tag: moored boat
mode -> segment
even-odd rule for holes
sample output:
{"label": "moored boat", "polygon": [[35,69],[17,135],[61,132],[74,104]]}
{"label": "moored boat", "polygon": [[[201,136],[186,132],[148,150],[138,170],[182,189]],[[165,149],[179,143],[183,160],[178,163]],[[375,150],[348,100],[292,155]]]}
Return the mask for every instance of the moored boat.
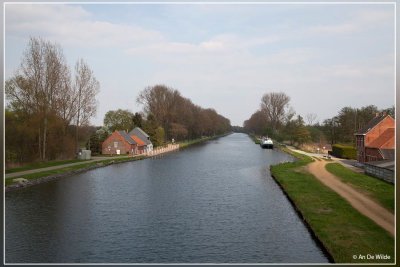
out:
{"label": "moored boat", "polygon": [[268,138],[262,138],[261,143],[260,141],[260,145],[262,148],[273,149],[273,143],[272,139],[267,137]]}

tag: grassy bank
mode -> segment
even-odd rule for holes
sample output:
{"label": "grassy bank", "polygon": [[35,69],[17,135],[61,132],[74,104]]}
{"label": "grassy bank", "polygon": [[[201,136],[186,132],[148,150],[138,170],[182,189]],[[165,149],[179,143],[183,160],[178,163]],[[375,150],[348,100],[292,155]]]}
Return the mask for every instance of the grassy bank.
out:
{"label": "grassy bank", "polygon": [[210,140],[216,139],[230,134],[231,133],[227,133],[227,134],[218,135],[209,137],[205,137],[191,140],[183,141],[184,142],[179,142],[179,147],[180,149],[188,147],[192,145],[193,145],[204,142]]}
{"label": "grassy bank", "polygon": [[[68,175],[73,174],[77,172],[82,171],[96,167],[100,167],[108,165],[113,164],[132,161],[139,160],[146,158],[146,156],[139,156],[135,157],[112,157],[99,161],[94,162],[89,160],[87,161],[77,160],[61,161],[57,161],[47,162],[39,164],[33,164],[25,166],[22,168],[16,168],[9,171],[11,172],[16,172],[54,166],[65,164],[78,162],[82,162],[82,164],[61,168],[53,170],[43,171],[31,174],[19,175],[18,178],[24,178],[30,181],[48,177],[52,177],[62,175]],[[206,137],[179,143],[181,148],[185,148],[189,146],[224,136],[228,134],[224,134],[210,137]],[[5,180],[5,185],[7,186],[15,184],[12,177]]]}
{"label": "grassy bank", "polygon": [[[92,162],[88,161],[88,162],[77,165],[67,167],[58,169],[45,171],[29,174],[18,176],[18,178],[24,178],[28,180],[33,180],[56,175],[73,173],[74,172],[87,169],[95,166],[100,167],[112,164],[122,163],[124,162],[140,160],[145,158],[145,156],[141,156],[137,157],[112,158],[100,161]],[[7,186],[13,184],[13,178],[5,179],[5,185]]]}
{"label": "grassy bank", "polygon": [[25,171],[30,170],[55,166],[66,164],[74,163],[82,161],[82,160],[77,159],[73,159],[71,160],[53,161],[43,162],[39,162],[31,163],[21,167],[13,168],[5,170],[6,175],[7,174],[12,173]]}
{"label": "grassy bank", "polygon": [[252,134],[248,134],[249,137],[253,140],[255,144],[260,144],[260,139],[256,137],[256,136]]}
{"label": "grassy bank", "polygon": [[[336,193],[318,181],[315,177],[304,170],[303,166],[313,161],[310,157],[296,153],[290,153],[298,157],[298,161],[276,165],[271,167],[271,173],[280,186],[281,186],[315,235],[321,242],[336,263],[377,263],[394,262],[394,239],[392,236],[369,219],[361,214]],[[363,259],[359,255],[365,256],[370,255],[382,254],[390,256],[390,260],[385,260]]]}
{"label": "grassy bank", "polygon": [[364,174],[354,172],[338,163],[330,163],[326,165],[326,169],[330,172],[338,177],[345,183],[347,183],[354,187],[358,190],[368,195],[390,211],[394,212],[394,202],[395,204],[394,195],[394,185]]}

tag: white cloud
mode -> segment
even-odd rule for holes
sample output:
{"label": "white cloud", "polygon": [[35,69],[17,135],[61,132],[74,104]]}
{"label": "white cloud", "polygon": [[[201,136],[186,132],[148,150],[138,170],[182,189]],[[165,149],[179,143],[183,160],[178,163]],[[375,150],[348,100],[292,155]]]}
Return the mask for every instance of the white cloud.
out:
{"label": "white cloud", "polygon": [[89,13],[79,6],[71,5],[41,5],[37,4],[27,5],[8,4],[6,7],[6,34],[9,36],[26,36],[26,33],[38,35],[48,39],[60,42],[63,44],[77,45],[87,47],[112,46],[127,47],[133,44],[144,44],[150,42],[158,41],[163,38],[161,33],[136,26],[112,23],[105,21],[98,21]]}
{"label": "white cloud", "polygon": [[[6,38],[13,37],[27,38],[31,35],[38,35],[59,43],[63,46],[72,45],[75,53],[80,55],[82,47],[93,49],[93,53],[85,53],[84,57],[91,57],[95,68],[102,73],[102,93],[100,101],[100,110],[104,111],[122,105],[129,101],[134,104],[134,99],[144,86],[160,83],[164,83],[180,90],[185,97],[191,98],[194,103],[207,107],[213,107],[232,120],[234,124],[239,124],[258,108],[260,96],[267,91],[286,91],[292,98],[295,109],[302,114],[310,113],[311,106],[306,98],[313,95],[324,97],[336,105],[346,97],[345,93],[355,88],[363,92],[364,96],[381,89],[390,87],[394,76],[393,61],[393,54],[389,51],[372,46],[363,53],[352,55],[351,50],[357,50],[362,39],[351,38],[353,33],[364,31],[371,37],[393,19],[393,13],[371,10],[353,13],[353,17],[347,20],[338,15],[337,23],[326,23],[322,20],[308,28],[303,24],[282,30],[273,23],[267,26],[261,24],[254,25],[254,31],[242,32],[234,29],[215,31],[204,29],[214,34],[203,34],[204,38],[173,38],[168,31],[161,32],[133,24],[123,24],[112,21],[101,20],[78,5],[19,5],[7,4],[6,9]],[[109,55],[98,55],[96,47],[111,47]],[[324,34],[332,35],[332,43],[326,44]],[[121,102],[115,96],[122,94],[128,96]],[[347,34],[345,43],[340,40],[339,34]],[[130,74],[117,76],[119,71]],[[325,106],[321,104],[319,108],[325,111]],[[191,27],[187,26],[186,30],[190,33]],[[367,102],[373,102],[373,98],[368,98]],[[215,10],[212,5],[206,7]],[[93,60],[101,56],[102,60]],[[175,15],[182,11],[177,9]],[[220,9],[230,14],[228,10]],[[188,24],[193,23],[189,18]],[[11,45],[6,49],[13,49]]]}

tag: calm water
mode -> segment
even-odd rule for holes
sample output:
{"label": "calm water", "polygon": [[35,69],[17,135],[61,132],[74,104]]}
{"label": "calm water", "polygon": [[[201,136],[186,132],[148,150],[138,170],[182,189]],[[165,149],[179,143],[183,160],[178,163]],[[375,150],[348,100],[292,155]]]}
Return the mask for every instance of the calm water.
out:
{"label": "calm water", "polygon": [[6,262],[47,262],[70,263],[76,262],[135,263],[149,262],[168,263],[236,263],[327,262],[326,258],[317,246],[289,203],[269,174],[269,165],[292,159],[288,156],[275,150],[263,150],[243,134],[234,134],[158,158],[111,166],[14,192],[6,193],[6,212],[5,236],[6,244]]}

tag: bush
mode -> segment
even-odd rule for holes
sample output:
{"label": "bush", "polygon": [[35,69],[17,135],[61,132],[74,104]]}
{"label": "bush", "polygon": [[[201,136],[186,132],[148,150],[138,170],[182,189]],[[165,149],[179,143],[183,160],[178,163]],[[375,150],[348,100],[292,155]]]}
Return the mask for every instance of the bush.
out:
{"label": "bush", "polygon": [[348,146],[337,144],[336,144],[332,146],[332,150],[331,154],[336,157],[347,159],[356,159],[357,157],[357,153],[356,148],[352,147],[353,146]]}

